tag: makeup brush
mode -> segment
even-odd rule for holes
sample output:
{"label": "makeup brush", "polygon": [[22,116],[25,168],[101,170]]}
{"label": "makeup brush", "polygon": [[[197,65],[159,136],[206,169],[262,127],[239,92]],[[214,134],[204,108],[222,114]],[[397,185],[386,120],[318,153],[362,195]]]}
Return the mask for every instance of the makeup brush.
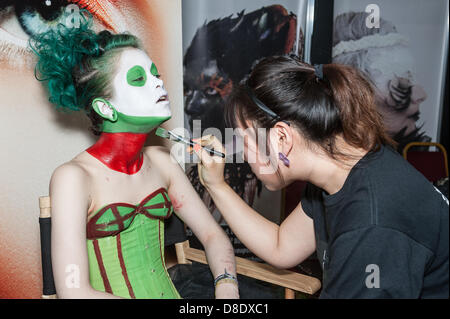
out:
{"label": "makeup brush", "polygon": [[[200,144],[193,141],[185,138],[170,131],[168,131],[163,128],[159,127],[156,131],[155,134],[160,137],[168,139],[172,141],[184,143],[186,145],[192,146],[196,145],[200,145]],[[223,158],[225,158],[225,154],[202,146],[202,148],[210,153],[210,155],[214,155],[219,156]]]}

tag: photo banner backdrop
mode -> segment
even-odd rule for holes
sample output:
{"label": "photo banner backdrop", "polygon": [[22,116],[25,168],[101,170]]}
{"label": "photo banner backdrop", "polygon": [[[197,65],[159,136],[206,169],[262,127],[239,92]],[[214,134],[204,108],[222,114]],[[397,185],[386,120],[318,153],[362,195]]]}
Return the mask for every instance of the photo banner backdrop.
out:
{"label": "photo banner backdrop", "polygon": [[368,0],[334,0],[334,9],[333,62],[351,65],[365,72],[377,87],[377,100],[378,108],[384,118],[386,127],[391,135],[399,144],[399,152],[408,142],[419,141],[439,141],[448,45],[448,32],[449,4],[448,0],[380,0],[375,2]]}
{"label": "photo banner backdrop", "polygon": [[182,91],[181,1],[153,0],[77,1],[55,0],[49,1],[31,0],[27,1],[0,1],[0,116],[2,122],[0,132],[0,298],[40,298],[42,294],[42,279],[39,228],[39,206],[38,197],[49,195],[49,184],[52,173],[57,167],[70,160],[94,143],[96,139],[89,131],[90,121],[83,112],[59,112],[50,103],[41,83],[35,79],[34,71],[35,59],[27,46],[30,35],[52,29],[60,22],[64,22],[62,17],[68,5],[81,4],[94,16],[94,31],[107,29],[113,32],[129,32],[139,37],[152,59],[158,66],[170,97],[173,117],[167,124],[168,129],[183,126]]}
{"label": "photo banner backdrop", "polygon": [[[279,1],[259,0],[248,1],[234,0],[183,0],[183,37],[184,99],[185,127],[191,135],[208,132],[208,128],[217,128],[220,132],[223,144],[225,141],[224,101],[236,85],[246,78],[255,62],[265,57],[277,55],[294,54],[303,58],[305,54],[305,31],[308,0],[283,0]],[[280,192],[267,192],[252,172],[249,165],[245,163],[227,163],[225,169],[225,177],[228,184],[250,205],[263,215],[273,221],[278,223],[280,218],[281,198]],[[186,171],[192,183],[216,219],[230,236],[234,244],[236,256],[253,257],[250,253],[231,232],[199,180],[196,165],[187,165]]]}

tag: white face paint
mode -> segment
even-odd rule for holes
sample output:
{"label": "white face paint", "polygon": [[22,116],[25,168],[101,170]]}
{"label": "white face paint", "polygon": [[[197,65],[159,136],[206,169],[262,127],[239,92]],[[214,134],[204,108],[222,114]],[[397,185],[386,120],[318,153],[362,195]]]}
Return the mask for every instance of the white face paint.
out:
{"label": "white face paint", "polygon": [[[163,81],[156,76],[151,72],[153,62],[145,52],[141,50],[132,48],[123,51],[118,62],[117,69],[117,73],[114,78],[113,83],[114,92],[113,97],[109,100],[112,105],[118,112],[131,116],[154,117],[164,117],[171,116],[170,104],[168,99],[167,92],[164,88]],[[144,85],[134,86],[129,84],[127,78],[128,73],[134,66],[141,66],[145,71],[146,77],[146,81],[139,81]]]}

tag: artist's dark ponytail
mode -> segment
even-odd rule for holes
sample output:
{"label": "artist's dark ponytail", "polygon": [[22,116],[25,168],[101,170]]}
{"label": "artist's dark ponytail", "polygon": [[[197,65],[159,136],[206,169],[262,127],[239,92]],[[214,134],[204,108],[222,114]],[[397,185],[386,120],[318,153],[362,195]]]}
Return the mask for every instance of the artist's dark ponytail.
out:
{"label": "artist's dark ponytail", "polygon": [[[369,150],[375,150],[381,145],[394,143],[385,132],[380,114],[376,110],[374,90],[372,84],[357,70],[348,66],[332,64],[323,65],[320,69],[321,74],[311,65],[302,62],[292,56],[277,56],[261,60],[253,69],[248,79],[236,87],[227,102],[226,111],[226,118],[229,125],[233,127],[247,127],[247,121],[251,121],[253,126],[270,128],[279,120],[285,121],[296,127],[305,139],[321,147],[333,158],[338,158],[347,156],[336,147],[336,137],[341,134],[346,142],[354,147]],[[277,115],[276,117],[270,115],[255,104],[255,99],[248,95],[249,89],[255,97]]]}
{"label": "artist's dark ponytail", "polygon": [[375,92],[373,84],[359,71],[355,68],[349,66],[336,64],[329,64],[324,67],[324,73],[332,91],[333,102],[339,110],[339,115],[342,128],[342,134],[346,142],[352,146],[368,150],[376,149],[381,145],[395,145],[395,143],[385,131],[381,115],[377,110],[375,99]]}

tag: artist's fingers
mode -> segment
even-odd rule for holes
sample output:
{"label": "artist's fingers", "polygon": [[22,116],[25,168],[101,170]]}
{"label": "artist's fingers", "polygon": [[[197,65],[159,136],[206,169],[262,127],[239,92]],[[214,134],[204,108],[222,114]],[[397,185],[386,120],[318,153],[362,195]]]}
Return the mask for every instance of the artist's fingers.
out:
{"label": "artist's fingers", "polygon": [[[214,136],[211,135],[205,135],[200,138],[194,139],[192,139],[193,142],[202,146],[204,146],[208,145],[208,141]],[[192,146],[187,146],[186,150],[188,153],[192,153],[194,150]]]}
{"label": "artist's fingers", "polygon": [[225,154],[226,151],[224,145],[214,136],[209,140],[210,142],[211,148],[216,151],[218,151]]}
{"label": "artist's fingers", "polygon": [[200,145],[205,146],[209,148],[220,152],[225,153],[225,148],[223,145],[215,136],[211,135],[207,135],[205,136],[204,136],[199,139],[194,139],[193,141],[200,144]]}
{"label": "artist's fingers", "polygon": [[193,142],[202,146],[206,146],[209,145],[210,142],[209,141],[214,137],[211,135],[206,135],[199,138],[193,139],[192,140]]}
{"label": "artist's fingers", "polygon": [[194,152],[199,158],[201,162],[201,165],[208,166],[212,163],[214,162],[213,156],[209,155],[209,153],[205,150],[198,144],[195,144],[193,147]]}

